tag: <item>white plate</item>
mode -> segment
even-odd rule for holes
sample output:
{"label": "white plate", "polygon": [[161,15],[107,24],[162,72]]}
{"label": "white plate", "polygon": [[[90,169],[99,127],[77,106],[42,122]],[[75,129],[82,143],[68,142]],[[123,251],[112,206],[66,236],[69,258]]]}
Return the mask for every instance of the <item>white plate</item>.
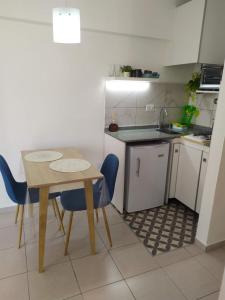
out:
{"label": "white plate", "polygon": [[36,152],[33,152],[26,155],[25,158],[27,161],[34,162],[47,162],[54,161],[60,159],[63,155],[62,153],[54,151],[40,151]]}
{"label": "white plate", "polygon": [[49,168],[55,171],[62,172],[72,173],[75,172],[80,172],[89,169],[91,165],[88,161],[80,159],[61,159],[51,163],[49,166]]}

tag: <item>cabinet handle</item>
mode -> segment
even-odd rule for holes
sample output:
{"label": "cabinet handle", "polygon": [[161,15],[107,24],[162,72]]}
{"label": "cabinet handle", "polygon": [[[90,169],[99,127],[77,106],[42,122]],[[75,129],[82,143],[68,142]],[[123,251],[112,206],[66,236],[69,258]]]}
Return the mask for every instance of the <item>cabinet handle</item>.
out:
{"label": "cabinet handle", "polygon": [[161,158],[159,157],[164,157],[164,154],[159,154],[158,157]]}
{"label": "cabinet handle", "polygon": [[141,162],[140,158],[137,158],[137,166],[136,173],[137,177],[139,177],[140,171],[140,162]]}
{"label": "cabinet handle", "polygon": [[207,162],[207,159],[205,158],[204,157],[203,162]]}
{"label": "cabinet handle", "polygon": [[177,149],[176,148],[175,153],[178,153],[180,151]]}

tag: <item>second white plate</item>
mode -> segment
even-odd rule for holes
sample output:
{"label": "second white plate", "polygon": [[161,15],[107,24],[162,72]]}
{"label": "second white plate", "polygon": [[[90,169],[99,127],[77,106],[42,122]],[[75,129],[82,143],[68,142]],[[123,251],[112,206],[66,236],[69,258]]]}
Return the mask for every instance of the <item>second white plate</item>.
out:
{"label": "second white plate", "polygon": [[90,168],[91,164],[87,161],[82,159],[61,159],[51,163],[49,166],[49,168],[55,171],[61,172],[65,172],[69,173],[78,172],[84,171]]}

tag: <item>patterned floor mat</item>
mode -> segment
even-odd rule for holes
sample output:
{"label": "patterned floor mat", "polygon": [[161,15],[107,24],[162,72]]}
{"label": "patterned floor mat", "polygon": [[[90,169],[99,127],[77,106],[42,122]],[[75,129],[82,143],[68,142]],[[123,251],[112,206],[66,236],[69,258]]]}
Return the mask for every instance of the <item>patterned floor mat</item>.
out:
{"label": "patterned floor mat", "polygon": [[198,214],[197,214],[176,200],[172,200],[166,205],[159,207],[151,209],[133,213],[128,213],[124,215],[124,219],[126,222],[144,244],[147,247],[151,249],[152,255],[156,255],[176,249],[185,246],[189,245],[194,243],[196,232],[198,220]]}

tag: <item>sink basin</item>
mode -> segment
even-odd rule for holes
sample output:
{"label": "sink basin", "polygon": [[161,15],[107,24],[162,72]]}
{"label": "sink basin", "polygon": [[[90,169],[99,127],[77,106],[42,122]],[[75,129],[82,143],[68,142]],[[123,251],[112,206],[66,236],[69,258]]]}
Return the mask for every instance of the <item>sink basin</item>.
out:
{"label": "sink basin", "polygon": [[160,128],[156,129],[156,130],[163,133],[172,134],[179,134],[182,132],[173,131],[172,129],[168,128],[163,128],[161,129]]}

